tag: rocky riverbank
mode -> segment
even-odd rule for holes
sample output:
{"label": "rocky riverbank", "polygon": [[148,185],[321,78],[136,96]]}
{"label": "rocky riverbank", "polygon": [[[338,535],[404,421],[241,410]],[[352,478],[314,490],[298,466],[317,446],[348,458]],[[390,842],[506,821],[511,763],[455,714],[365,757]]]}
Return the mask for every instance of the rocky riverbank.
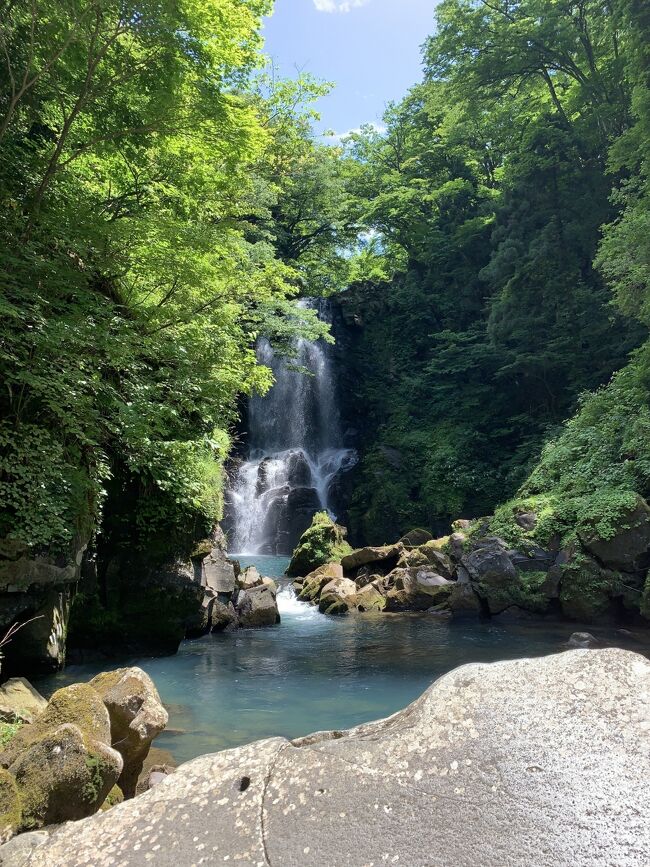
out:
{"label": "rocky riverbank", "polygon": [[0,737],[2,744],[0,755],[0,839],[6,840],[16,833],[86,817],[135,795],[138,781],[153,740],[166,726],[168,717],[153,682],[141,669],[132,667],[99,674],[88,683],[75,684],[55,691],[48,703],[24,679],[14,679],[0,688]]}
{"label": "rocky riverbank", "polygon": [[358,867],[382,864],[473,867],[531,867],[597,867],[604,856],[618,867],[635,867],[650,860],[647,727],[650,710],[650,663],[639,655],[618,649],[570,651],[547,658],[464,666],[441,678],[410,706],[391,717],[347,731],[322,732],[292,741],[277,737],[190,761],[146,794],[90,818],[15,838],[0,849],[1,867],[58,867],[210,864],[225,862],[292,867]]}
{"label": "rocky riverbank", "polygon": [[251,569],[242,572],[238,563],[228,558],[224,533],[217,527],[210,537],[197,543],[186,558],[177,557],[157,566],[136,570],[137,580],[132,580],[133,566],[118,557],[107,564],[103,592],[99,589],[95,562],[88,557],[85,544],[79,543],[73,562],[33,555],[17,546],[0,545],[0,636],[12,626],[25,624],[3,648],[3,675],[42,675],[62,668],[70,651],[77,661],[114,656],[117,648],[123,653],[175,653],[181,640],[212,632],[279,623],[275,584]]}
{"label": "rocky riverbank", "polygon": [[604,536],[595,531],[567,540],[551,539],[544,547],[534,539],[538,516],[531,512],[513,515],[513,523],[518,529],[516,541],[510,543],[494,532],[491,518],[455,522],[452,534],[436,539],[426,530],[415,529],[393,544],[340,551],[346,530],[318,516],[299,544],[292,559],[291,573],[304,572],[293,580],[298,598],[317,605],[322,613],[428,611],[442,616],[521,617],[555,616],[586,623],[621,622],[647,626],[650,619],[650,507],[640,498],[611,533]]}

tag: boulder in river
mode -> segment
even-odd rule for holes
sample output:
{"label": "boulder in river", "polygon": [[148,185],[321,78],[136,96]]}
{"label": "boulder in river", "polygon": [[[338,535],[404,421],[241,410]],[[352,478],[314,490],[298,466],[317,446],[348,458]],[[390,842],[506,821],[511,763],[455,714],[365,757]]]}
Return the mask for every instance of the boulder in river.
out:
{"label": "boulder in river", "polygon": [[573,632],[567,643],[568,646],[575,648],[584,648],[597,647],[601,645],[601,642],[594,636],[590,633],[586,632]]}
{"label": "boulder in river", "polygon": [[454,584],[434,571],[432,567],[412,567],[403,569],[397,569],[388,576],[387,581],[388,591],[386,595],[386,611],[423,611],[447,602]]}
{"label": "boulder in river", "polygon": [[346,541],[347,530],[333,521],[326,512],[319,512],[314,515],[311,525],[304,531],[294,551],[286,573],[291,576],[305,575],[322,565],[333,562],[341,562],[342,557],[351,552],[352,548]]}
{"label": "boulder in river", "polygon": [[325,614],[344,614],[348,612],[350,603],[357,593],[357,588],[354,582],[346,578],[334,578],[323,587],[320,594],[319,603],[319,610]]}
{"label": "boulder in river", "polygon": [[64,824],[44,834],[14,839],[0,849],[2,867],[77,867],[101,863],[114,853],[131,867],[146,867],[150,864],[238,863],[298,867],[357,867],[382,864],[473,867],[600,867],[605,859],[617,867],[636,867],[650,862],[650,801],[646,703],[650,688],[650,662],[640,655],[617,649],[576,650],[542,658],[463,666],[439,679],[413,704],[391,717],[342,732],[322,732],[292,741],[278,737],[194,759],[143,797],[79,822]]}
{"label": "boulder in river", "polygon": [[111,744],[111,734],[109,714],[99,694],[88,684],[79,683],[57,690],[52,696],[46,708],[31,724],[22,726],[0,755],[0,763],[4,768],[12,765],[19,755],[54,730],[65,724],[72,724],[81,729],[84,735],[94,740],[107,744]]}
{"label": "boulder in river", "polygon": [[276,625],[281,621],[275,595],[269,585],[263,584],[239,592],[235,606],[241,627],[256,627]]}
{"label": "boulder in river", "polygon": [[342,558],[341,562],[344,572],[349,573],[353,572],[361,567],[371,564],[375,567],[382,567],[388,570],[397,564],[398,559],[402,555],[404,548],[400,542],[391,545],[377,546],[370,546],[352,551]]}

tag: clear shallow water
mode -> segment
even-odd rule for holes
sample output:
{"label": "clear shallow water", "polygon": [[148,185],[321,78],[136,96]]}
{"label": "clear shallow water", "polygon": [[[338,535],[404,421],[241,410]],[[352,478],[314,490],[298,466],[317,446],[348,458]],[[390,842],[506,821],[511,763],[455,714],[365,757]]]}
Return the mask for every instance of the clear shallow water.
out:
{"label": "clear shallow water", "polygon": [[[461,664],[548,654],[562,649],[571,632],[580,627],[570,624],[499,624],[495,621],[452,623],[427,615],[365,615],[361,617],[329,618],[294,598],[285,580],[279,599],[281,626],[212,635],[183,643],[176,657],[118,660],[105,664],[74,666],[36,685],[47,694],[68,683],[87,680],[99,671],[130,663],[139,665],[151,675],[170,714],[169,728],[156,740],[156,746],[170,751],[177,762],[273,735],[293,737],[318,730],[345,728],[393,713],[411,702],[436,678]],[[281,557],[234,555],[244,565],[256,565],[262,574],[281,576],[289,560]],[[626,644],[624,640],[608,635],[613,643]],[[631,649],[644,649],[632,642]]]}

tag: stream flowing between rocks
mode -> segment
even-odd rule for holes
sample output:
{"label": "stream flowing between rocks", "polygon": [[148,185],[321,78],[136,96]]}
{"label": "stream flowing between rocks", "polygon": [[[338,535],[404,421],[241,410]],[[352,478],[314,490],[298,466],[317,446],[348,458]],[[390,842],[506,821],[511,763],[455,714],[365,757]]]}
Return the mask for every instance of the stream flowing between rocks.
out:
{"label": "stream flowing between rocks", "polygon": [[[168,729],[154,742],[157,747],[170,751],[178,763],[201,755],[271,736],[297,737],[317,730],[341,729],[391,714],[405,707],[438,677],[462,664],[544,655],[566,649],[565,643],[578,624],[538,622],[508,623],[475,621],[451,622],[428,614],[367,615],[329,618],[295,597],[286,579],[282,579],[278,600],[282,619],[280,626],[241,630],[233,634],[214,634],[183,643],[177,655],[160,658],[115,659],[105,663],[69,666],[65,671],[35,683],[47,695],[61,686],[89,679],[98,672],[129,664],[139,665],[151,675],[170,714]],[[288,561],[282,557],[233,555],[241,560],[242,566],[255,565],[263,574],[281,577]],[[627,636],[588,627],[591,632],[609,642],[641,651],[648,650]]]}

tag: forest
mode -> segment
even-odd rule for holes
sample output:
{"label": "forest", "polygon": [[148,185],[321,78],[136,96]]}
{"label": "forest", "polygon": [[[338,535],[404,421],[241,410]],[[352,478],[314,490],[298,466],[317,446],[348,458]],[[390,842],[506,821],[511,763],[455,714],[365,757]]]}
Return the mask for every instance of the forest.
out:
{"label": "forest", "polygon": [[[260,0],[0,0],[0,864],[4,867],[183,867],[229,863],[307,867],[502,867],[634,867],[650,863],[648,718],[650,671],[650,8],[649,0],[438,0]],[[338,87],[360,121],[340,133],[323,125]],[[285,63],[305,52],[349,73],[338,83]],[[419,80],[398,47],[422,29]],[[361,81],[364,63],[384,100],[374,122]]]}
{"label": "forest", "polygon": [[327,329],[299,299],[319,295],[335,300],[345,321],[344,414],[356,430],[360,461],[346,480],[350,531],[357,541],[384,542],[419,524],[443,532],[453,520],[496,513],[507,536],[517,502],[541,513],[540,539],[595,523],[605,532],[650,486],[649,352],[650,206],[650,10],[642,0],[443,0],[423,50],[423,77],[400,103],[387,106],[383,127],[365,126],[338,142],[314,137],[315,101],[331,86],[305,75],[283,80],[263,54],[259,21],[272,10],[268,0],[59,1],[51,4],[2,1],[0,99],[1,274],[0,361],[0,539],[5,566],[36,554],[65,565],[89,547],[97,552],[104,606],[110,594],[107,561],[118,552],[130,569],[189,553],[222,516],[225,470],[243,397],[269,389],[272,373],[256,361],[255,341],[264,334],[278,351],[292,355],[296,337],[317,338]]}

